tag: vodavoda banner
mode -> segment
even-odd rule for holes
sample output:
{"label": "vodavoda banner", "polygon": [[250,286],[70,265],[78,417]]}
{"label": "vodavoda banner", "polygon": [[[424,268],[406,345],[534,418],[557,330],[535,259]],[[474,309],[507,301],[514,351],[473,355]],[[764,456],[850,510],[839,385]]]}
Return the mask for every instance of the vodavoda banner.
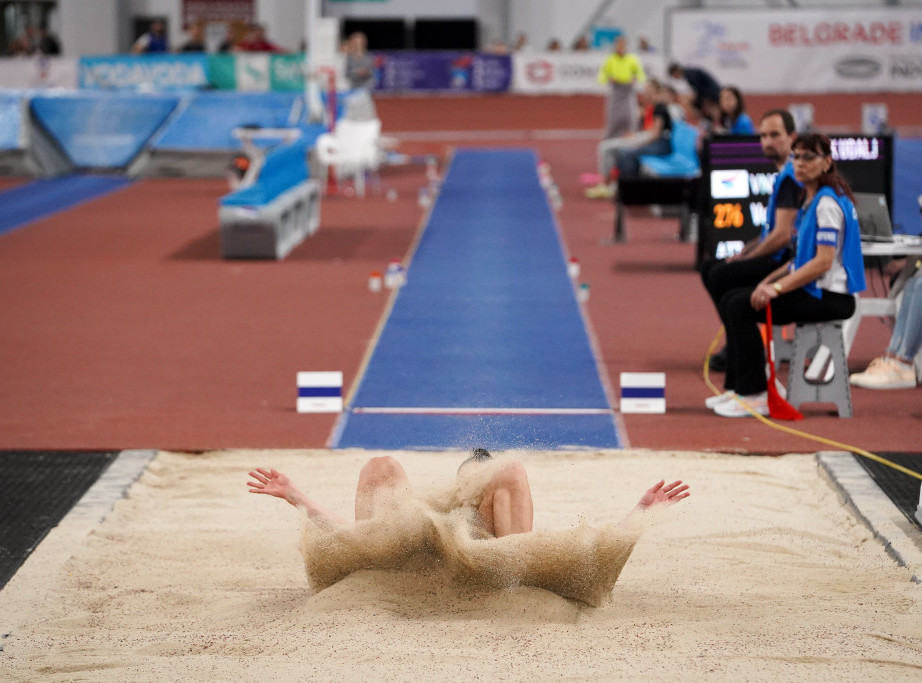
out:
{"label": "vodavoda banner", "polygon": [[756,10],[723,8],[711,10],[672,10],[668,19],[671,53],[683,65],[700,67],[712,73],[721,83],[738,85],[748,92],[922,92],[922,12],[919,7],[893,8],[879,6],[872,8],[844,8],[808,10]]}

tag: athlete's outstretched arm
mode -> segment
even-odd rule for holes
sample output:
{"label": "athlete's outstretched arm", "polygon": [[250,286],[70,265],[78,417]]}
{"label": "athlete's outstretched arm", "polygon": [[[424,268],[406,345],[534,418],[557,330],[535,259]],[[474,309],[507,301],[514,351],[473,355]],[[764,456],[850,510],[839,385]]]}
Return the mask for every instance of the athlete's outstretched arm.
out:
{"label": "athlete's outstretched arm", "polygon": [[656,507],[674,504],[690,495],[689,486],[685,484],[680,480],[667,484],[663,479],[645,492],[634,510],[643,511]]}
{"label": "athlete's outstretched arm", "polygon": [[345,521],[325,509],[310,499],[293,484],[288,476],[274,469],[257,468],[248,474],[253,480],[248,482],[250,493],[271,495],[285,500],[293,506],[304,509],[310,518],[319,523],[330,525],[344,525]]}

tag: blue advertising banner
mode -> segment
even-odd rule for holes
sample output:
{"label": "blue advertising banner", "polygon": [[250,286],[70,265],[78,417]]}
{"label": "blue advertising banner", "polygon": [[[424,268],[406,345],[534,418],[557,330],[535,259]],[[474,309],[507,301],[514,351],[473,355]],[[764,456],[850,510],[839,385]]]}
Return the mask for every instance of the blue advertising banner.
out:
{"label": "blue advertising banner", "polygon": [[203,54],[175,55],[137,55],[81,57],[78,66],[78,86],[84,89],[128,90],[155,91],[200,89],[208,86],[208,56]]}
{"label": "blue advertising banner", "polygon": [[512,80],[511,58],[507,55],[443,52],[388,52],[375,54],[376,76],[375,89],[379,91],[403,91],[422,90],[493,92],[509,90]]}

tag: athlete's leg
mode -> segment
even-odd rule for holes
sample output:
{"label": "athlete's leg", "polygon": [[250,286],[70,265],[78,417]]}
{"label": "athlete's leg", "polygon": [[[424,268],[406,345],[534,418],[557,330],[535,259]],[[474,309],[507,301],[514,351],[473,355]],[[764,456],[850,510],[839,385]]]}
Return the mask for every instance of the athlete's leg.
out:
{"label": "athlete's leg", "polygon": [[532,530],[533,518],[533,506],[530,488],[524,466],[516,459],[502,465],[493,475],[485,487],[482,501],[478,510],[482,522],[486,530],[497,537],[518,533],[524,533]]}
{"label": "athlete's leg", "polygon": [[366,463],[360,473],[356,493],[355,520],[359,521],[371,518],[373,514],[376,498],[386,491],[398,493],[408,493],[412,490],[407,476],[403,468],[397,460],[389,456],[374,457]]}

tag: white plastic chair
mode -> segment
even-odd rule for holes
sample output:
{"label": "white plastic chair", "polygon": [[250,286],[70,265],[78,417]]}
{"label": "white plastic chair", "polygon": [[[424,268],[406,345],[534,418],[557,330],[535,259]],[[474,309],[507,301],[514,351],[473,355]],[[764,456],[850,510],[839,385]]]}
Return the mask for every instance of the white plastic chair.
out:
{"label": "white plastic chair", "polygon": [[356,196],[364,196],[364,187],[365,173],[378,169],[381,154],[380,145],[381,123],[380,119],[372,119],[364,121],[343,120],[338,121],[333,132],[320,135],[316,142],[317,157],[321,163],[334,169],[337,179],[353,177]]}

